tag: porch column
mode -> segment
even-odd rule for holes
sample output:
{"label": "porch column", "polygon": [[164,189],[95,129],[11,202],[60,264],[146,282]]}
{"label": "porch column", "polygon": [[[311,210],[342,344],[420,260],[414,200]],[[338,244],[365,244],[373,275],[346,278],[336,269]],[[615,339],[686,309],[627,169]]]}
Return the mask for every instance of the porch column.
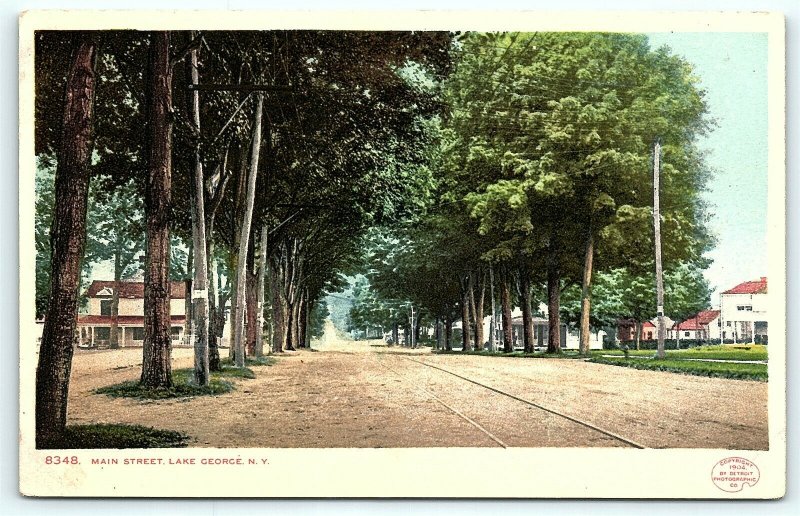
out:
{"label": "porch column", "polygon": [[94,326],[91,326],[90,328],[91,332],[90,330],[91,337],[90,344],[91,347],[95,347],[94,346],[95,335]]}
{"label": "porch column", "polygon": [[751,324],[751,344],[755,344],[755,321],[753,321],[749,324]]}
{"label": "porch column", "polygon": [[121,338],[120,347],[125,347],[125,326],[121,327]]}

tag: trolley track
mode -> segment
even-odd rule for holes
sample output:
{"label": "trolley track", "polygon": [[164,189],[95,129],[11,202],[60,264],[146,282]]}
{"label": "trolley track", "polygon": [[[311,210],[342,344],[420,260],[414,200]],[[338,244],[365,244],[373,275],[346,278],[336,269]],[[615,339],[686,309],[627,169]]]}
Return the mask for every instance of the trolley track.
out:
{"label": "trolley track", "polygon": [[[501,396],[521,403],[583,427],[589,430],[603,435],[626,446],[641,449],[648,448],[642,444],[586,421],[546,406],[502,390],[482,382],[455,372],[445,368],[406,356],[398,355],[399,358],[442,372]],[[427,389],[415,385],[416,388],[461,417],[486,434],[505,448],[506,444],[490,432],[476,422],[447,404]],[[400,373],[380,361],[381,365],[400,377],[406,378]]]}

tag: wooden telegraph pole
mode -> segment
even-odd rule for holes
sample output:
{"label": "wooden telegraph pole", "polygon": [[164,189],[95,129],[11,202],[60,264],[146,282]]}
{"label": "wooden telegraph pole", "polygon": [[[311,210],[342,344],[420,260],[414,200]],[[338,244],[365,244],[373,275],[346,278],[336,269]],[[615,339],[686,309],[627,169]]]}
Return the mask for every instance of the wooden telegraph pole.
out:
{"label": "wooden telegraph pole", "polygon": [[660,185],[660,154],[661,150],[660,141],[657,140],[654,147],[654,207],[653,211],[654,223],[655,245],[656,291],[657,289],[657,316],[658,320],[657,335],[658,339],[657,358],[661,359],[665,358],[664,339],[664,301],[663,278],[661,250],[660,209],[660,199],[659,195]]}

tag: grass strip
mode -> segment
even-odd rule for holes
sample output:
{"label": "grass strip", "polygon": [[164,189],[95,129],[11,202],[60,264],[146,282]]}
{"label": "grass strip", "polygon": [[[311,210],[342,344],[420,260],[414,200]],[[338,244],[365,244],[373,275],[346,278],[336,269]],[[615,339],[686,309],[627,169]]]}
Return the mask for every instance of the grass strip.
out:
{"label": "grass strip", "polygon": [[697,362],[666,359],[662,360],[652,359],[633,359],[596,357],[589,360],[595,363],[633,368],[643,370],[653,370],[701,376],[745,380],[768,381],[768,373],[766,364],[707,362]]}
{"label": "grass strip", "polygon": [[62,437],[42,448],[47,449],[73,449],[126,448],[167,448],[186,447],[190,437],[180,432],[168,430],[162,430],[136,425],[112,424],[89,424],[87,425],[68,425]]}
{"label": "grass strip", "polygon": [[193,369],[189,368],[173,371],[173,386],[169,388],[148,388],[140,385],[139,381],[130,381],[99,388],[93,391],[98,394],[105,394],[112,397],[122,397],[144,399],[163,399],[224,394],[230,392],[234,389],[234,385],[222,378],[234,378],[255,379],[255,373],[249,368],[223,367],[222,371],[212,372],[209,385],[205,386],[196,385],[192,383]]}
{"label": "grass strip", "polygon": [[[725,360],[758,361],[768,360],[768,356],[767,347],[762,345],[732,346],[725,345],[721,346],[703,346],[680,350],[666,350],[666,359],[702,359]],[[592,355],[607,355],[624,356],[623,350],[592,350]],[[629,350],[630,356],[641,356],[652,357],[656,354],[654,350]]]}

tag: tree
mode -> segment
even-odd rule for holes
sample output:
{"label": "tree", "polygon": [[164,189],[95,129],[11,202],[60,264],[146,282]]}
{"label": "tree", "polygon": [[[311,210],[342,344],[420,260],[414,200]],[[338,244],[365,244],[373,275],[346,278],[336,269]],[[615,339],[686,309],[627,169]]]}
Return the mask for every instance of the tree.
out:
{"label": "tree", "polygon": [[143,367],[141,377],[142,385],[151,388],[168,388],[172,386],[171,364],[170,269],[170,237],[172,160],[172,66],[170,60],[170,33],[166,31],[151,32],[148,93],[148,142],[148,179],[145,199],[146,219],[146,232]]}
{"label": "tree", "polygon": [[98,48],[97,35],[92,32],[82,32],[74,35],[72,60],[65,89],[62,133],[55,180],[55,209],[51,234],[51,266],[50,303],[46,313],[36,377],[36,441],[38,449],[54,445],[66,426],[68,389],[75,334],[81,263],[86,237],[85,227],[93,138],[94,102],[96,84],[95,63]]}
{"label": "tree", "polygon": [[[652,197],[649,190],[651,144],[657,136],[670,143],[672,181],[665,181],[665,225],[670,225],[673,260],[692,259],[708,248],[709,239],[703,227],[704,208],[698,197],[707,176],[693,139],[708,128],[703,99],[687,64],[664,50],[650,51],[645,36],[590,33],[507,34],[468,34],[460,40],[460,60],[446,90],[450,113],[447,126],[453,142],[446,148],[447,162],[457,178],[471,177],[471,186],[464,197],[483,234],[495,233],[505,235],[504,246],[520,235],[527,236],[524,246],[515,252],[529,255],[534,271],[542,270],[548,287],[549,352],[559,351],[559,305],[561,289],[574,282],[582,283],[583,322],[581,351],[587,351],[592,271],[642,261],[616,239],[607,237],[611,227],[632,217],[647,214]],[[635,237],[648,241],[646,225]]]}

